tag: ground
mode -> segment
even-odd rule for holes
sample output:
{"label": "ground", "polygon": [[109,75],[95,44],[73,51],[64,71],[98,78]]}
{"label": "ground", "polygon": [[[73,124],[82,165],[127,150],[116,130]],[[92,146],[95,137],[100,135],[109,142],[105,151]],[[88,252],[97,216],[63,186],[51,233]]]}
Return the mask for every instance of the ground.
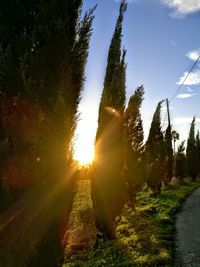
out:
{"label": "ground", "polygon": [[174,254],[175,219],[175,215],[180,208],[183,202],[196,188],[200,186],[200,181],[192,182],[184,185],[171,188],[165,188],[160,195],[152,197],[150,192],[141,192],[138,196],[138,206],[135,211],[130,208],[125,206],[121,217],[116,228],[117,239],[111,241],[100,238],[97,241],[95,249],[67,258],[63,267],[78,267],[123,266],[174,266],[173,258]]}
{"label": "ground", "polygon": [[200,255],[200,187],[188,198],[184,204],[181,212],[177,216],[177,220],[176,227],[177,231],[176,242],[176,262],[177,266],[187,267],[186,266],[196,267],[200,266],[200,259],[199,261]]}

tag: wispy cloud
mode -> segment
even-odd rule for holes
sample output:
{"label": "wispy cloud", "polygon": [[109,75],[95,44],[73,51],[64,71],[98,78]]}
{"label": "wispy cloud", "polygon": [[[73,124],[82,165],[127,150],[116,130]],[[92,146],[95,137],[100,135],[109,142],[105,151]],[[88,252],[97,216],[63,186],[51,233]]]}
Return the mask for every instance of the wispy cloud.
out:
{"label": "wispy cloud", "polygon": [[194,90],[192,88],[188,87],[187,86],[186,91],[190,93],[194,92]]}
{"label": "wispy cloud", "polygon": [[170,14],[174,17],[183,17],[189,14],[194,13],[200,11],[200,0],[161,0],[162,4],[163,3],[173,10],[174,11]]}
{"label": "wispy cloud", "polygon": [[[191,117],[178,117],[174,118],[174,119],[172,123],[175,124],[190,124],[191,123],[193,118]],[[195,122],[196,120],[196,122],[200,122],[200,118],[196,118]]]}
{"label": "wispy cloud", "polygon": [[200,70],[198,69],[194,71],[190,73],[190,74],[186,80],[185,83],[184,81],[187,76],[188,74],[188,72],[184,72],[184,73],[177,84],[178,85],[182,84],[184,82],[184,85],[196,85],[200,84]]}
{"label": "wispy cloud", "polygon": [[[164,106],[160,109],[164,112],[167,111],[167,107],[165,106]],[[174,108],[170,106],[169,109],[171,110],[175,109]]]}
{"label": "wispy cloud", "polygon": [[[187,57],[193,61],[196,61],[200,55],[200,49],[196,49],[198,50],[189,51],[186,55]],[[200,62],[200,59],[199,60]]]}
{"label": "wispy cloud", "polygon": [[189,98],[197,94],[186,93],[181,94],[177,95],[177,98],[184,99]]}

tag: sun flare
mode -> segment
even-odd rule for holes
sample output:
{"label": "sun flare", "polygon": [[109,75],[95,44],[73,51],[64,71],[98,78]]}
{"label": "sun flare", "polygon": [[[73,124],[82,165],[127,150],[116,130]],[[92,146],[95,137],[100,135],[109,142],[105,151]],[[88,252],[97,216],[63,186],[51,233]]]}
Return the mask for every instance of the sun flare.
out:
{"label": "sun flare", "polygon": [[94,149],[92,147],[80,146],[81,147],[77,147],[74,153],[74,159],[77,160],[80,165],[88,165],[92,163],[94,159]]}
{"label": "sun flare", "polygon": [[93,103],[91,99],[90,100],[90,101],[86,103],[84,102],[80,105],[79,110],[79,111],[81,115],[77,124],[75,135],[73,142],[73,159],[77,161],[79,165],[83,166],[85,165],[89,165],[93,162],[94,158],[94,146],[96,133],[97,125],[97,115],[98,111],[96,107]]}

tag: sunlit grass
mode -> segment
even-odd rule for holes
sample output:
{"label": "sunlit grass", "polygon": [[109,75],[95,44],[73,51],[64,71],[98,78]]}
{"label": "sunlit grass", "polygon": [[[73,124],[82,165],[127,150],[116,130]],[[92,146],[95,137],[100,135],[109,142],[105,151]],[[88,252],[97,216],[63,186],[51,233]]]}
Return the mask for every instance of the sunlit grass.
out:
{"label": "sunlit grass", "polygon": [[141,192],[138,196],[138,206],[135,211],[125,206],[121,217],[116,228],[117,239],[112,241],[102,239],[98,239],[98,244],[96,248],[81,255],[69,258],[63,267],[85,266],[86,267],[93,266],[97,267],[104,266],[173,266],[173,251],[175,228],[175,215],[180,208],[185,198],[193,192],[196,188],[200,186],[200,181],[195,182],[190,182],[189,184],[170,189],[163,190],[161,194],[155,197],[152,197],[150,192]]}

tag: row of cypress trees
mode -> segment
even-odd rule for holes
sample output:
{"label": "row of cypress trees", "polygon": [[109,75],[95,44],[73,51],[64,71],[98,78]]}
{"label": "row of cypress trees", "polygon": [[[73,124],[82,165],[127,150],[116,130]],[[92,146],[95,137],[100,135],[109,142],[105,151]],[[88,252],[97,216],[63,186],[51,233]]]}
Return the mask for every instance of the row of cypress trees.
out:
{"label": "row of cypress trees", "polygon": [[156,194],[160,193],[162,184],[168,185],[174,174],[182,180],[187,175],[191,176],[194,180],[200,171],[197,167],[200,162],[200,150],[199,133],[195,137],[195,119],[193,119],[187,144],[186,156],[184,150],[184,142],[180,145],[176,154],[174,156],[172,145],[172,137],[173,133],[169,117],[168,119],[168,125],[165,131],[162,130],[161,119],[161,109],[163,101],[159,102],[154,113],[147,140],[144,144],[144,138],[141,114],[140,110],[144,95],[144,86],[138,87],[130,98],[126,109],[125,110],[126,80],[126,64],[125,62],[126,50],[122,48],[122,25],[124,14],[127,8],[126,0],[122,0],[120,7],[119,14],[109,49],[104,84],[99,109],[98,127],[96,136],[95,157],[93,180],[93,197],[97,223],[98,228],[102,231],[110,238],[114,237],[114,227],[116,222],[115,218],[119,215],[123,206],[126,201],[133,207],[135,207],[136,197],[137,192],[143,188],[145,182],[152,191]]}
{"label": "row of cypress trees", "polygon": [[178,178],[179,182],[184,182],[184,177],[188,176],[192,178],[192,180],[196,180],[196,179],[200,173],[200,140],[199,131],[195,132],[195,122],[196,118],[194,116],[191,123],[191,124],[188,138],[186,148],[185,145],[185,141],[182,141],[178,147],[177,151],[174,155],[174,176]]}

